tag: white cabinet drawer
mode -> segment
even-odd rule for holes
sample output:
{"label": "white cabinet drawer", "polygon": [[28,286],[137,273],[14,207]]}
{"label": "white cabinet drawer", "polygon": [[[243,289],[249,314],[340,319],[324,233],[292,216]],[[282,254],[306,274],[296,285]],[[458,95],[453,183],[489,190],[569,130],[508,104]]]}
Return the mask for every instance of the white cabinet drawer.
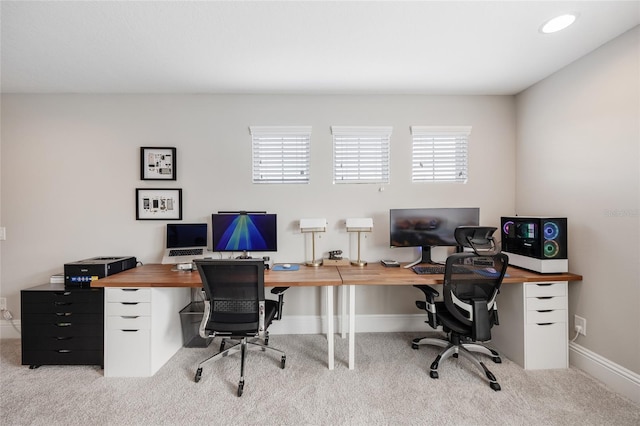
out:
{"label": "white cabinet drawer", "polygon": [[151,328],[151,316],[110,316],[107,321],[107,329],[130,330],[147,330]]}
{"label": "white cabinet drawer", "polygon": [[528,311],[526,314],[528,324],[538,324],[561,323],[567,323],[567,311],[564,309],[556,309],[558,310],[542,311]]}
{"label": "white cabinet drawer", "polygon": [[147,316],[151,314],[151,303],[121,302],[123,303],[107,303],[106,310],[107,310],[106,315],[109,316]]}
{"label": "white cabinet drawer", "polygon": [[125,330],[107,329],[106,334],[105,357],[105,377],[142,377],[151,375],[150,360],[150,342],[151,330],[146,330],[124,331]]}
{"label": "white cabinet drawer", "polygon": [[151,288],[106,288],[105,294],[105,298],[106,302],[151,302]]}
{"label": "white cabinet drawer", "polygon": [[527,298],[526,301],[526,310],[529,311],[552,310],[561,309],[567,310],[567,296],[559,296],[557,297],[549,297]]}
{"label": "white cabinet drawer", "polygon": [[567,282],[554,282],[552,283],[527,283],[525,286],[525,297],[538,297],[561,296],[567,296]]}
{"label": "white cabinet drawer", "polygon": [[525,328],[525,369],[545,369],[568,368],[568,332],[566,323],[554,323],[545,325],[533,324],[527,324]]}

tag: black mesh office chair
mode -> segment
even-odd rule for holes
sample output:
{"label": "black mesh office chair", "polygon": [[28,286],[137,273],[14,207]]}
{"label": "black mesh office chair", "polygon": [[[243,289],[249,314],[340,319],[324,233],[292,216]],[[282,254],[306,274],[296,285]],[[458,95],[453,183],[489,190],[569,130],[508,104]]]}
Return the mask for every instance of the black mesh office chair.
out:
{"label": "black mesh office chair", "polygon": [[[237,395],[242,396],[245,381],[244,372],[247,347],[252,345],[281,355],[280,367],[285,368],[286,355],[281,351],[268,346],[268,328],[272,321],[281,319],[283,300],[283,293],[288,287],[274,288],[271,292],[278,295],[278,301],[265,299],[264,292],[264,264],[263,260],[243,259],[206,259],[194,261],[200,274],[203,285],[205,310],[199,331],[201,337],[206,338],[219,336],[223,337],[219,352],[203,361],[199,364],[195,376],[195,382],[199,382],[202,375],[202,365],[208,361],[219,359],[240,351],[241,355],[241,371]],[[228,341],[233,341],[233,346],[224,349]]]}
{"label": "black mesh office chair", "polygon": [[416,285],[425,295],[426,301],[416,301],[416,306],[420,309],[427,311],[428,317],[427,323],[435,330],[439,325],[447,335],[447,339],[429,338],[417,338],[412,341],[412,347],[417,350],[422,344],[434,345],[445,348],[436,358],[430,366],[430,376],[434,379],[438,378],[438,367],[440,362],[452,356],[456,357],[460,354],[468,359],[482,370],[490,382],[490,387],[496,391],[500,390],[500,386],[491,371],[472,352],[477,352],[490,356],[495,363],[502,363],[498,352],[479,343],[491,340],[491,327],[498,324],[498,318],[496,298],[508,265],[508,257],[497,250],[492,235],[496,228],[492,227],[460,227],[455,230],[456,241],[462,246],[474,251],[452,254],[446,260],[443,291],[443,301],[436,302],[439,293],[430,286]]}

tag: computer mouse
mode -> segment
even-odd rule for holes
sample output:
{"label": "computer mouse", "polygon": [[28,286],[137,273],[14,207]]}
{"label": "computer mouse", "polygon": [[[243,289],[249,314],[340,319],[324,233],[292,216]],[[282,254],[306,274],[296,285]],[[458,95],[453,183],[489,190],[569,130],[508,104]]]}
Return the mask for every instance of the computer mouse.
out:
{"label": "computer mouse", "polygon": [[287,264],[283,264],[282,266],[284,269],[288,269],[291,268],[291,264],[285,263]]}

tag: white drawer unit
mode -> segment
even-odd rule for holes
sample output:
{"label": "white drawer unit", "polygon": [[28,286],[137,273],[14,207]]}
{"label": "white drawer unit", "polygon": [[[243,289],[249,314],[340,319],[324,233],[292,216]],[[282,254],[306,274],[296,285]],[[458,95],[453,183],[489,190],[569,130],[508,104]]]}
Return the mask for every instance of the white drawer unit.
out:
{"label": "white drawer unit", "polygon": [[182,333],[179,315],[179,311],[190,302],[190,288],[105,288],[105,338],[104,373],[106,377],[146,377],[151,376],[174,355],[182,345]]}
{"label": "white drawer unit", "polygon": [[499,319],[500,324],[492,329],[492,343],[499,352],[526,369],[555,369],[568,367],[568,282],[534,282],[518,284],[503,284],[497,299]]}

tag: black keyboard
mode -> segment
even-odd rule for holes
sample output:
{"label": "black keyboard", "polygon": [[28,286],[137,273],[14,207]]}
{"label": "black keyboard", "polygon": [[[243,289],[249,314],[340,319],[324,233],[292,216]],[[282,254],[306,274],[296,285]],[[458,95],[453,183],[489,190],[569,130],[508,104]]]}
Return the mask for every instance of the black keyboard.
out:
{"label": "black keyboard", "polygon": [[[428,265],[426,266],[413,266],[412,269],[415,273],[420,275],[445,274],[445,265]],[[465,274],[472,273],[465,266],[454,265],[452,269],[453,273],[461,274]]]}
{"label": "black keyboard", "polygon": [[202,255],[203,253],[203,249],[199,248],[201,249],[173,249],[169,250],[169,256],[183,256],[198,255]]}

